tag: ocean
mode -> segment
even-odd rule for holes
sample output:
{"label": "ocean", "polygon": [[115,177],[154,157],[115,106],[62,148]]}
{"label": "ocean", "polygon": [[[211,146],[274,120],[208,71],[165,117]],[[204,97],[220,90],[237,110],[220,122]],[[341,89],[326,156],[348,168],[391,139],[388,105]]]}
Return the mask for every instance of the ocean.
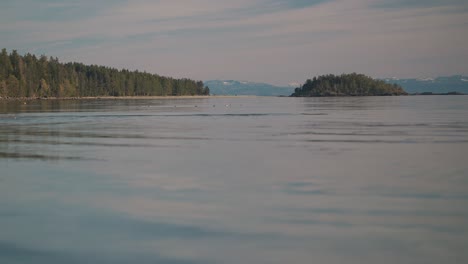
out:
{"label": "ocean", "polygon": [[403,96],[392,97],[302,98],[248,97],[147,100],[68,100],[0,101],[0,263],[18,264],[93,263],[147,263],[178,264],[213,263],[349,263],[468,263],[468,96]]}

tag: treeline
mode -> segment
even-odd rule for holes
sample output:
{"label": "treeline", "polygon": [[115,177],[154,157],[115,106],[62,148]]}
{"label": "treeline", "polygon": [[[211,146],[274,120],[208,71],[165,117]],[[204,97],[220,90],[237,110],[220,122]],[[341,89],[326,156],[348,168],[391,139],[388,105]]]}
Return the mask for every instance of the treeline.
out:
{"label": "treeline", "polygon": [[306,83],[301,87],[296,88],[294,93],[290,96],[295,97],[310,97],[333,96],[375,96],[398,95],[407,95],[407,94],[402,87],[396,84],[389,84],[381,80],[376,80],[362,74],[351,73],[353,74],[331,75],[333,74],[315,77],[306,81]]}
{"label": "treeline", "polygon": [[3,48],[0,55],[0,97],[81,97],[104,96],[167,96],[190,95],[209,95],[209,88],[205,86],[202,81],[195,81],[188,79],[176,79],[138,71],[121,70],[97,65],[85,65],[81,63],[61,63],[57,58],[47,57],[43,55],[38,58],[34,55],[28,54],[21,56],[15,49],[9,54]]}

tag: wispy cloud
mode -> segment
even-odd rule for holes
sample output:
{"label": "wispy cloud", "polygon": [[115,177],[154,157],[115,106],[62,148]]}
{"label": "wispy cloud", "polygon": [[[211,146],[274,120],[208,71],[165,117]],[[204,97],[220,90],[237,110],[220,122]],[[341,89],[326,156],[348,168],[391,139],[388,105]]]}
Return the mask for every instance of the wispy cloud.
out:
{"label": "wispy cloud", "polygon": [[293,81],[301,81],[316,74],[358,71],[378,77],[399,76],[441,75],[455,73],[467,74],[468,49],[466,45],[468,38],[468,8],[465,1],[450,0],[446,1],[332,0],[307,1],[303,0],[248,0],[229,1],[201,0],[197,1],[179,0],[92,1],[20,0],[0,3],[0,34],[7,37],[0,39],[1,46],[26,52],[45,53],[67,60],[74,60],[120,67],[136,68],[173,76],[186,76],[198,79],[244,79],[284,84]]}
{"label": "wispy cloud", "polygon": [[467,7],[468,3],[464,0],[423,0],[425,1],[419,0],[380,0],[375,2],[374,7],[389,8],[420,8],[440,6],[462,6]]}

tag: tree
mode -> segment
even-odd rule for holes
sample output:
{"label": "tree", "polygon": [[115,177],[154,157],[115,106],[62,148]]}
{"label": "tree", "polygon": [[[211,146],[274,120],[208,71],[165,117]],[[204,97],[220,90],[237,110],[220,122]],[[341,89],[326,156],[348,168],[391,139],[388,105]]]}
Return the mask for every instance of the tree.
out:
{"label": "tree", "polygon": [[0,54],[0,80],[5,80],[7,79],[9,75],[13,70],[11,63],[10,58],[6,50],[7,49],[2,49],[1,53]]}
{"label": "tree", "polygon": [[7,96],[12,97],[20,97],[21,95],[19,82],[17,78],[13,75],[10,75],[7,80],[6,82],[7,90]]}
{"label": "tree", "polygon": [[0,83],[0,97],[6,97],[7,95],[7,85],[5,80],[1,80]]}
{"label": "tree", "polygon": [[208,86],[205,86],[204,90],[202,94],[203,95],[210,95],[210,90]]}

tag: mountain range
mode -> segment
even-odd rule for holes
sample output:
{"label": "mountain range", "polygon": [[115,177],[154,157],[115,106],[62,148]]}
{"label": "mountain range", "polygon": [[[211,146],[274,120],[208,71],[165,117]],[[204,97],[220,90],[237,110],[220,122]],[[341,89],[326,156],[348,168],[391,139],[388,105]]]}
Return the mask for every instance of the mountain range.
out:
{"label": "mountain range", "polygon": [[404,79],[393,78],[383,79],[389,83],[395,83],[403,87],[404,90],[411,94],[428,92],[431,93],[443,93],[456,92],[466,94],[468,94],[468,76],[456,75],[451,76],[430,78]]}
{"label": "mountain range", "polygon": [[[426,93],[443,93],[456,92],[466,94],[468,94],[468,76],[458,75],[451,76],[430,78],[412,78],[406,79],[390,78],[382,79],[389,83],[395,83],[403,87],[405,91],[411,94],[428,92]],[[292,94],[295,88],[302,85],[297,84],[286,87],[277,86],[265,83],[230,80],[210,80],[203,83],[210,88],[210,93],[216,95],[245,95],[268,96],[288,96]]]}
{"label": "mountain range", "polygon": [[210,80],[203,83],[210,88],[210,94],[217,95],[245,95],[268,96],[287,96],[291,95],[294,91],[294,87],[283,87],[271,85],[272,84],[231,80]]}

